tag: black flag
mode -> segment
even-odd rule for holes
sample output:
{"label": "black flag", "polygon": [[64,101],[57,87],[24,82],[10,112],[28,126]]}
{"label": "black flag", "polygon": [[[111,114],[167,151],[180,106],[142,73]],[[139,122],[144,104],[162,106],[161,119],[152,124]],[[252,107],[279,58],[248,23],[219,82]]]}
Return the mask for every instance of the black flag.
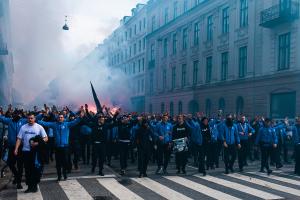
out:
{"label": "black flag", "polygon": [[97,111],[97,113],[101,113],[102,114],[103,113],[102,108],[102,107],[95,91],[93,86],[92,82],[90,82],[92,90],[93,97],[96,105]]}

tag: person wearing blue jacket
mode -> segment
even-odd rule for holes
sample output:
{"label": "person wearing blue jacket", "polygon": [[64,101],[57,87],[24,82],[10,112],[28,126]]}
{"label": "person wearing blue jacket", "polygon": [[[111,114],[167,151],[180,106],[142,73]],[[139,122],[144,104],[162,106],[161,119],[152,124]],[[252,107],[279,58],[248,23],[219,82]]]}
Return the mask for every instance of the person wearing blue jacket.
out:
{"label": "person wearing blue jacket", "polygon": [[75,120],[68,122],[70,121],[65,121],[64,114],[60,113],[58,116],[57,122],[46,122],[41,120],[37,122],[43,126],[50,128],[52,128],[54,132],[55,142],[55,157],[56,163],[57,177],[58,175],[57,181],[61,181],[61,169],[63,172],[63,176],[65,181],[67,178],[68,159],[69,139],[70,128],[80,123],[81,119],[82,118],[84,113],[80,113],[80,118],[76,118]]}
{"label": "person wearing blue jacket", "polygon": [[269,159],[274,148],[277,148],[278,140],[275,130],[271,125],[271,119],[267,118],[265,120],[264,127],[263,127],[260,129],[256,138],[256,145],[260,144],[261,154],[261,172],[264,172],[264,168],[268,169],[267,170],[268,175],[272,173],[272,171],[269,167]]}
{"label": "person wearing blue jacket", "polygon": [[243,167],[248,165],[247,162],[247,158],[249,155],[250,154],[249,149],[249,141],[254,131],[254,130],[246,120],[246,116],[244,115],[242,115],[240,119],[240,122],[237,123],[237,127],[240,140],[241,144],[241,148],[238,152],[238,157],[239,169],[241,173],[243,171]]}
{"label": "person wearing blue jacket", "polygon": [[[12,115],[12,118],[8,118],[0,114],[0,122],[8,126],[8,149],[9,147],[8,158],[7,163],[15,178],[13,182],[15,184],[17,184],[17,189],[22,189],[21,180],[22,180],[23,168],[23,162],[22,151],[18,151],[20,152],[16,157],[14,154],[15,145],[16,145],[17,136],[22,126],[27,123],[27,119],[26,118],[22,118],[22,113],[19,111],[14,111]],[[16,169],[16,165],[17,163],[17,167]]]}
{"label": "person wearing blue jacket", "polygon": [[237,146],[239,150],[241,147],[240,140],[237,127],[236,126],[233,122],[233,118],[231,114],[230,114],[226,116],[226,120],[224,124],[220,128],[220,133],[219,133],[223,141],[224,151],[225,175],[229,173],[229,169],[232,172],[234,172],[233,166],[236,158],[237,149],[236,148]]}
{"label": "person wearing blue jacket", "polygon": [[295,148],[295,164],[294,173],[299,176],[300,176],[300,116],[296,118],[296,123],[292,128],[292,138]]}
{"label": "person wearing blue jacket", "polygon": [[162,121],[157,124],[155,134],[157,142],[157,163],[158,167],[156,171],[157,175],[158,174],[163,172],[165,175],[167,172],[167,168],[169,161],[171,153],[172,148],[172,132],[173,128],[172,124],[168,122],[169,116],[168,118],[168,114],[164,114],[162,118]]}
{"label": "person wearing blue jacket", "polygon": [[190,139],[191,145],[192,145],[195,152],[195,157],[197,158],[198,166],[198,172],[203,174],[204,177],[206,175],[204,154],[203,147],[203,137],[202,137],[200,125],[197,119],[196,118],[192,118],[192,119],[186,121],[186,123],[189,127],[190,129],[190,135],[191,133]]}

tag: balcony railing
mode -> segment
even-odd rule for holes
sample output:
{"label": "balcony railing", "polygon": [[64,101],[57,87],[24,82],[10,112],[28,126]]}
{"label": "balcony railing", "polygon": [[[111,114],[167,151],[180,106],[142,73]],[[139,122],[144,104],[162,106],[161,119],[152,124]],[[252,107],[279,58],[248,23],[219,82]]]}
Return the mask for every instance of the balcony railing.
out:
{"label": "balcony railing", "polygon": [[284,23],[291,22],[299,18],[299,2],[291,1],[290,5],[286,7],[280,4],[273,6],[261,12],[261,16],[260,25],[267,28],[271,28],[281,24]]}
{"label": "balcony railing", "polygon": [[2,43],[1,45],[0,43],[0,55],[8,55],[8,53],[7,44]]}

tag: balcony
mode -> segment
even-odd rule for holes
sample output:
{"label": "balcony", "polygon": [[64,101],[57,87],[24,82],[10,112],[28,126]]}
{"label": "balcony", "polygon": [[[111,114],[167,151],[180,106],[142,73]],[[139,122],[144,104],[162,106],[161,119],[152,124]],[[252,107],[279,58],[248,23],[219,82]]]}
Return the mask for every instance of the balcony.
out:
{"label": "balcony", "polygon": [[148,69],[151,69],[155,67],[155,60],[150,60],[152,61],[149,61],[148,65]]}
{"label": "balcony", "polygon": [[0,45],[0,55],[8,55],[8,53],[7,44],[3,43],[1,44]]}
{"label": "balcony", "polygon": [[281,24],[291,22],[299,18],[299,2],[291,1],[289,5],[288,6],[284,6],[280,4],[273,6],[261,12],[260,26],[267,28],[273,28]]}

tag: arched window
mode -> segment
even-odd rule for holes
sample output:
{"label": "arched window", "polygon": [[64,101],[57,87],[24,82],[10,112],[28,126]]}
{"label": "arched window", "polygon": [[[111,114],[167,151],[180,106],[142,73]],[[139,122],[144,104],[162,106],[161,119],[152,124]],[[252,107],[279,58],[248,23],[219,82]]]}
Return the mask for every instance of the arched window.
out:
{"label": "arched window", "polygon": [[210,99],[206,99],[206,107],[205,112],[206,110],[206,116],[208,117],[212,116],[211,115],[212,104]]}
{"label": "arched window", "polygon": [[164,113],[165,111],[165,104],[163,103],[161,103],[161,113]]}
{"label": "arched window", "polygon": [[220,98],[219,101],[219,106],[218,108],[220,111],[221,109],[224,114],[225,106],[225,99],[224,98]]}
{"label": "arched window", "polygon": [[170,102],[170,116],[174,116],[174,103],[172,102]]}
{"label": "arched window", "polygon": [[238,98],[237,96],[236,105],[236,114],[239,115],[243,113],[244,109],[244,101],[243,97],[239,96]]}
{"label": "arched window", "polygon": [[183,106],[181,101],[179,101],[178,106],[178,114],[182,114],[183,108]]}

